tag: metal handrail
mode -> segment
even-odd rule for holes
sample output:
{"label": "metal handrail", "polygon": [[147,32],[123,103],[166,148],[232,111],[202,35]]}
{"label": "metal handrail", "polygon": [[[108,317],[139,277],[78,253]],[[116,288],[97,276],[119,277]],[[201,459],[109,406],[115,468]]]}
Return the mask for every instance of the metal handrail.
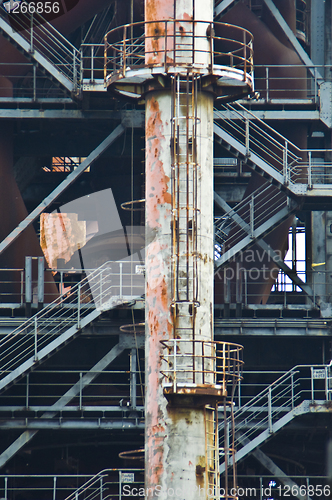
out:
{"label": "metal handrail", "polygon": [[[88,371],[76,370],[38,370],[16,383],[17,392],[8,399],[6,394],[0,396],[0,413],[8,411],[8,408],[15,408],[15,411],[33,410],[38,407],[40,411],[46,411],[53,404],[70,388],[78,382],[82,381],[84,376],[88,373],[92,373],[98,376],[98,381],[91,381],[87,388],[80,383],[78,396],[70,403],[66,403],[62,411],[67,411],[80,409],[84,408],[84,411],[105,411],[111,409],[119,408],[121,399],[122,400],[131,402],[131,390],[134,386],[138,406],[144,397],[143,388],[137,379],[134,384],[130,379],[130,373],[138,374],[138,371],[125,370],[92,370]],[[105,388],[101,392],[100,388]]]}
{"label": "metal handrail", "polygon": [[[30,45],[30,52],[32,53],[36,50],[42,54],[52,65],[73,83],[74,91],[79,90],[80,84],[80,51],[73,45],[57,30],[38,13],[38,22],[34,21],[34,14],[22,14],[15,16],[15,25],[16,29],[20,34]],[[0,9],[0,16],[8,25],[8,17]]]}
{"label": "metal handrail", "polygon": [[111,469],[104,469],[91,478],[89,480],[68,496],[67,496],[65,500],[80,500],[81,498],[85,500],[93,500],[97,499],[99,500],[104,498],[103,493],[106,487],[107,479],[110,473],[114,471]]}
{"label": "metal handrail", "polygon": [[180,339],[169,339],[161,342],[164,348],[164,352],[162,356],[164,363],[161,372],[164,377],[163,386],[172,386],[174,394],[179,386],[197,386],[201,385],[218,386],[222,388],[223,394],[227,395],[227,387],[236,385],[241,378],[241,373],[243,365],[242,356],[243,347],[238,344],[224,342],[192,339]]}
{"label": "metal handrail", "polygon": [[[282,416],[289,412],[294,410],[300,403],[306,399],[311,401],[318,400],[329,401],[331,397],[329,370],[331,368],[324,365],[297,365],[277,379],[277,380],[262,390],[259,394],[255,396],[247,403],[234,411],[234,421],[236,430],[240,435],[235,436],[235,447],[238,449],[242,448],[247,440],[251,440],[260,433],[268,429],[273,433],[273,425]],[[322,387],[318,389],[315,386],[314,378],[323,379]],[[307,377],[299,376],[304,369],[309,372]],[[224,447],[223,435],[219,441],[220,449]],[[219,426],[220,431],[224,426],[223,421]],[[317,370],[317,376],[315,377],[315,370]],[[303,384],[308,386],[303,388]],[[228,422],[231,423],[231,417]]]}
{"label": "metal handrail", "polygon": [[[199,72],[199,68],[212,72],[214,65],[227,66],[244,72],[243,80],[247,81],[247,75],[253,76],[253,37],[251,33],[243,28],[224,23],[214,23],[198,20],[186,20],[168,19],[170,20],[151,21],[129,24],[114,29],[105,35],[105,85],[110,76],[118,74],[125,78],[127,70],[147,67],[152,68],[162,68],[166,72],[175,67],[189,68],[194,72]],[[199,48],[195,46],[194,40],[207,42],[206,48]],[[202,62],[198,59],[201,54],[207,55],[207,61]],[[215,35],[219,28],[224,36]],[[190,30],[184,29],[182,25],[190,26]],[[159,49],[153,42],[158,39]],[[218,46],[225,44],[225,51]]]}
{"label": "metal handrail", "polygon": [[[85,474],[0,474],[0,492],[2,500],[8,500],[27,493],[44,495],[44,498],[62,498],[80,500],[93,499],[104,500],[112,498],[121,498],[124,492],[123,488],[129,476],[132,481],[132,487],[144,486],[144,469],[131,468],[129,469],[106,469],[95,475]],[[79,488],[73,486],[74,483],[78,484],[82,483]],[[81,496],[83,491],[90,496]],[[93,481],[97,477],[100,483]],[[87,485],[89,484],[91,485],[90,492]],[[106,481],[99,480],[105,477]],[[111,498],[110,495],[110,490],[112,493]]]}
{"label": "metal handrail", "polygon": [[[278,64],[261,65],[257,64],[255,67],[255,88],[258,93],[258,100],[264,100],[267,102],[277,102],[297,100],[302,103],[306,102],[317,103],[319,98],[319,92],[320,86],[323,81],[320,73],[324,74],[324,70],[328,66],[318,65],[309,66],[297,65],[276,65]],[[299,72],[295,72],[298,68]]]}
{"label": "metal handrail", "polygon": [[254,238],[254,233],[261,225],[269,220],[282,209],[288,206],[288,197],[282,192],[268,183],[265,187],[260,187],[245,198],[232,209],[215,222],[215,257],[218,258],[229,248],[237,243],[243,238],[247,236],[248,232],[236,222],[233,217],[236,213],[249,227],[252,238]]}
{"label": "metal handrail", "polygon": [[220,114],[220,118],[224,118],[222,122],[216,124],[246,149],[246,154],[248,158],[253,154],[259,157],[265,164],[273,169],[277,174],[282,175],[284,184],[289,185],[304,184],[310,189],[314,184],[318,186],[332,183],[332,178],[329,169],[332,164],[331,162],[327,163],[321,156],[332,151],[331,149],[316,149],[312,150],[299,148],[293,143],[239,103],[235,105],[227,104],[223,105],[224,115]]}
{"label": "metal handrail", "polygon": [[[0,380],[5,377],[8,373],[21,365],[32,357],[36,363],[42,350],[63,333],[73,326],[79,331],[81,327],[82,320],[95,310],[101,312],[116,306],[117,301],[122,303],[127,298],[139,297],[144,291],[144,276],[135,274],[135,263],[127,262],[107,262],[87,276],[69,290],[28,320],[15,330],[0,340]],[[129,266],[127,272],[125,266]]]}

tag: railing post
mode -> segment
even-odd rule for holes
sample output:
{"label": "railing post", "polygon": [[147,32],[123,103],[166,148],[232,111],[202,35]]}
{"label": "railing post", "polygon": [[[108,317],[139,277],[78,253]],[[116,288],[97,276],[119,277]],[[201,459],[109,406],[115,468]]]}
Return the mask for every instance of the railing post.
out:
{"label": "railing post", "polygon": [[77,328],[79,331],[80,327],[80,314],[81,296],[81,283],[78,284],[77,299],[78,303],[77,304]]}
{"label": "railing post", "polygon": [[8,500],[8,477],[5,477],[4,480],[4,500]]}
{"label": "railing post", "polygon": [[[119,263],[120,277],[120,286],[119,295],[121,299],[123,295],[123,263],[121,262]],[[131,292],[132,294],[132,289]]]}
{"label": "railing post", "polygon": [[37,98],[37,88],[36,90],[37,82],[37,71],[36,64],[33,64],[33,101],[35,102]]}
{"label": "railing post", "polygon": [[165,47],[164,54],[164,70],[166,74],[167,72],[167,41],[168,37],[167,26],[167,20],[165,20],[165,24],[164,29],[165,36],[164,47]]}
{"label": "railing post", "polygon": [[252,194],[251,197],[251,199],[249,203],[250,215],[250,238],[253,239],[254,237],[254,194]]}
{"label": "railing post", "polygon": [[29,408],[29,374],[28,372],[26,379],[26,408]]}
{"label": "railing post", "polygon": [[269,101],[269,67],[264,68],[266,69],[266,101]]}
{"label": "railing post", "polygon": [[328,401],[332,398],[330,398],[331,392],[330,384],[329,369],[331,367],[327,366],[325,368],[325,397],[326,401]]}
{"label": "railing post", "polygon": [[239,379],[238,384],[238,407],[240,410],[241,406],[241,379]]}
{"label": "railing post", "polygon": [[33,24],[33,14],[31,14],[30,21],[30,53],[32,54],[34,51],[34,41]]}
{"label": "railing post", "polygon": [[20,306],[23,307],[24,303],[24,272],[25,271],[21,270],[20,275],[21,275],[20,292]]}
{"label": "railing post", "polygon": [[123,499],[122,498],[122,474],[120,469],[119,471],[119,500]]}
{"label": "railing post", "polygon": [[[100,307],[102,306],[103,292],[102,294],[103,288],[102,290],[103,280],[103,276],[104,268],[102,268],[99,274],[99,303]],[[106,300],[106,297],[105,298]]]}
{"label": "railing post", "polygon": [[56,492],[57,478],[58,477],[54,476],[53,481],[53,500],[56,500]]}
{"label": "railing post", "polygon": [[311,189],[312,189],[312,155],[311,157],[312,152],[310,150],[308,153],[308,188]]}
{"label": "railing post", "polygon": [[78,88],[77,81],[77,64],[76,60],[75,49],[73,51],[73,77],[74,91],[76,92]]}
{"label": "railing post", "polygon": [[[106,88],[107,70],[108,63],[107,48],[107,37],[105,34],[104,41],[104,85]],[[114,60],[113,63],[114,65]]]}
{"label": "railing post", "polygon": [[288,141],[285,141],[285,145],[283,151],[283,170],[284,184],[287,185],[288,183],[288,145]]}
{"label": "railing post", "polygon": [[314,381],[313,370],[314,370],[312,366],[311,369],[311,401],[314,401]]}
{"label": "railing post", "polygon": [[291,406],[293,410],[294,408],[294,374],[292,371],[291,376]]}
{"label": "railing post", "polygon": [[137,399],[136,388],[137,379],[136,375],[137,359],[137,352],[135,348],[133,348],[132,350],[131,348],[130,361],[130,399],[131,407],[136,410],[136,404]]}
{"label": "railing post", "polygon": [[225,473],[227,473],[228,464],[229,460],[229,448],[230,444],[229,427],[229,422],[227,419],[225,422],[225,445],[224,449],[225,459]]}
{"label": "railing post", "polygon": [[[64,292],[64,288],[63,284],[64,286],[63,277],[63,271],[61,271],[60,274],[60,294],[61,296]],[[62,301],[61,304],[62,306]]]}
{"label": "railing post", "polygon": [[90,78],[90,82],[93,83],[94,81],[94,47],[95,46],[91,45],[91,67]]}
{"label": "railing post", "polygon": [[250,136],[249,138],[250,132],[250,122],[248,117],[246,117],[245,120],[245,138],[246,156],[249,157],[250,155]]}
{"label": "railing post", "polygon": [[123,67],[122,72],[123,77],[125,77],[126,73],[126,46],[127,26],[124,26],[123,37],[123,53],[122,55],[123,59],[122,63]]}
{"label": "railing post", "polygon": [[[83,86],[84,70],[84,48],[81,46],[79,53],[80,53],[80,62],[79,60],[80,66],[80,81]],[[104,84],[106,80],[106,77],[104,77]],[[105,72],[105,66],[104,68],[104,74]]]}
{"label": "railing post", "polygon": [[100,481],[100,500],[103,500],[103,477],[101,474]]}
{"label": "railing post", "polygon": [[25,294],[26,314],[27,316],[31,316],[32,293],[32,257],[26,255],[25,260]]}
{"label": "railing post", "polygon": [[38,337],[37,339],[38,331],[37,316],[35,316],[34,321],[34,361],[36,362],[38,359]]}
{"label": "railing post", "polygon": [[273,388],[269,387],[268,396],[268,417],[269,433],[272,434],[273,432],[273,428],[272,409],[272,389]]}
{"label": "railing post", "polygon": [[44,270],[45,266],[44,257],[38,257],[38,308],[40,309],[43,307],[44,303]]}
{"label": "railing post", "polygon": [[[210,51],[209,55],[210,59],[209,64],[210,62],[211,71],[213,71],[214,59],[214,52],[213,48],[214,38],[214,32],[213,23],[210,23],[209,26],[210,31],[209,44],[209,51]],[[195,24],[194,22],[194,26],[195,28]]]}
{"label": "railing post", "polygon": [[81,411],[82,407],[82,397],[83,385],[82,376],[82,372],[80,372],[79,375],[80,379],[79,380],[79,408]]}

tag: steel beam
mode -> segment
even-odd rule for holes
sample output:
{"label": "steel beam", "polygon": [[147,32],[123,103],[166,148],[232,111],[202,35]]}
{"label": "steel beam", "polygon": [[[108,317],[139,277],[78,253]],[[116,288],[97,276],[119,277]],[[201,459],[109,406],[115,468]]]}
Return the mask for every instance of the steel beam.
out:
{"label": "steel beam", "polygon": [[145,429],[145,423],[139,419],[126,420],[120,419],[119,420],[103,418],[97,418],[93,419],[85,418],[70,419],[60,418],[56,420],[51,420],[40,418],[36,419],[18,418],[10,419],[0,423],[0,430],[23,429],[29,429],[24,433],[33,433],[34,435],[40,430],[100,430],[119,429],[123,430],[128,429]]}
{"label": "steel beam", "polygon": [[[85,405],[80,409],[77,405],[73,406],[66,406],[65,404],[57,410],[62,413],[71,412],[80,412],[80,418],[85,418],[81,413],[86,414],[100,412],[113,414],[117,412],[118,413],[122,413],[128,414],[132,412],[132,408],[128,407],[118,406],[98,406],[87,406]],[[35,412],[50,412],[50,406],[38,406],[40,405],[32,406],[18,406],[12,405],[10,406],[0,406],[0,413],[13,412],[25,412],[25,414],[31,412],[31,416],[33,413],[33,418],[35,418]],[[136,408],[137,412],[144,412],[144,406],[137,406]]]}
{"label": "steel beam", "polygon": [[[264,120],[283,120],[300,121],[304,120],[309,121],[320,120],[320,114],[319,110],[305,109],[296,109],[298,110],[290,109],[275,110],[265,109],[261,110],[251,109],[250,111],[257,119]],[[234,115],[228,110],[214,110],[214,120],[234,119]],[[243,101],[242,104],[245,105],[251,104],[251,102]],[[292,101],[289,99],[288,104],[292,105]],[[253,105],[259,104],[258,102],[254,102]],[[6,113],[6,110],[3,111]]]}
{"label": "steel beam", "polygon": [[[122,120],[129,127],[144,128],[144,111],[138,110],[125,110],[121,111],[105,110],[58,109],[42,109],[48,104],[53,104],[54,100],[36,100],[44,106],[39,109],[19,109],[15,101],[8,97],[8,102],[15,104],[15,108],[11,109],[6,108],[1,110],[1,119],[17,119],[76,120]],[[320,114],[319,110],[307,109],[300,109],[296,110],[292,109],[272,110],[267,109],[263,110],[258,110],[252,109],[251,111],[258,119],[267,120],[315,121],[320,119]],[[214,119],[228,119],[230,114],[226,111],[220,111],[214,110]],[[287,104],[292,106],[293,102],[289,100]],[[242,104],[248,104],[247,101]],[[73,102],[69,99],[69,103]],[[282,105],[283,103],[277,103]]]}
{"label": "steel beam", "polygon": [[214,17],[215,19],[222,13],[228,10],[231,6],[239,1],[240,0],[223,0],[215,7],[214,12]]}
{"label": "steel beam", "polygon": [[216,319],[214,324],[215,336],[217,340],[221,339],[225,336],[235,335],[248,336],[288,336],[296,336],[307,337],[317,336],[321,337],[330,335],[331,328],[331,324],[323,319],[319,320],[291,319],[271,319],[267,318],[253,319],[240,319],[232,318],[231,320],[225,319]]}
{"label": "steel beam", "polygon": [[106,138],[75,170],[69,174],[63,182],[61,182],[59,186],[53,190],[51,194],[44,199],[14,230],[0,243],[0,254],[7,248],[9,247],[12,242],[16,240],[19,236],[30,224],[36,220],[38,216],[58,198],[70,185],[74,183],[81,174],[98,159],[113,142],[124,132],[125,128],[121,123]]}
{"label": "steel beam", "polygon": [[[55,404],[50,407],[50,411],[43,414],[41,418],[46,419],[51,419],[55,417],[57,411],[62,408],[62,406],[67,404],[80,393],[80,390],[88,385],[98,376],[99,372],[103,370],[122,353],[124,349],[120,343],[118,343],[87,373],[58,400]],[[10,459],[34,437],[39,430],[27,430],[22,434],[4,451],[0,454],[0,468],[4,466]]]}

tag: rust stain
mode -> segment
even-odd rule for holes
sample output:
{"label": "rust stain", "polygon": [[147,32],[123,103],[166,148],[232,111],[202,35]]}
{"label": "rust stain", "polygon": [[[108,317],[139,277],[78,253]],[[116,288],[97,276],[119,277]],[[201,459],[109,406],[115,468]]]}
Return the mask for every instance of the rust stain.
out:
{"label": "rust stain", "polygon": [[[147,413],[146,417],[147,441],[148,454],[147,458],[149,466],[148,485],[154,486],[162,484],[162,478],[164,470],[164,443],[166,436],[165,419],[159,403],[162,397],[162,376],[160,372],[162,347],[161,340],[169,337],[172,326],[170,320],[170,314],[169,307],[170,299],[168,289],[169,288],[164,275],[164,263],[161,257],[166,248],[157,241],[150,244],[147,251],[150,256],[147,260],[147,273],[148,279],[146,293],[147,315],[147,319],[149,331],[149,347],[147,359],[148,372],[147,375]],[[151,281],[148,276],[152,276]]]}
{"label": "rust stain", "polygon": [[189,21],[193,21],[194,17],[193,19],[193,15],[189,15],[189,14],[184,12],[182,18],[184,20]]}
{"label": "rust stain", "polygon": [[163,163],[160,158],[165,140],[159,102],[153,97],[147,101],[147,108],[146,112],[148,117],[146,127],[146,204],[147,224],[152,228],[162,227],[159,221],[160,215],[159,205],[168,203],[169,207],[166,216],[170,216],[171,202],[171,194],[169,191],[169,178],[165,173]]}
{"label": "rust stain", "polygon": [[[145,51],[146,51],[145,58],[145,63],[148,65],[161,65],[164,63],[165,53],[165,30],[166,24],[160,21],[172,19],[174,15],[174,2],[166,2],[162,0],[147,0],[145,3],[145,21],[149,23],[146,26]],[[168,28],[172,26],[168,24],[167,31],[167,36],[171,41],[171,34]],[[169,50],[169,40],[167,40],[167,47]]]}
{"label": "rust stain", "polygon": [[174,3],[169,1],[165,2],[164,0],[145,0],[145,20],[147,21],[162,20],[166,20],[172,18],[174,14]]}
{"label": "rust stain", "polygon": [[205,484],[205,474],[204,474],[206,469],[205,465],[206,461],[204,456],[199,456],[198,458],[198,462],[196,465],[196,483],[198,487],[203,488],[204,488]]}

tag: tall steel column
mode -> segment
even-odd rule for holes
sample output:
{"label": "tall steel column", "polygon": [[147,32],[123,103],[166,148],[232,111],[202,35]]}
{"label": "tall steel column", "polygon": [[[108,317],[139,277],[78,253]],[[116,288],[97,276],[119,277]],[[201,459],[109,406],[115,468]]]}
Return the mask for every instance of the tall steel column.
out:
{"label": "tall steel column", "polygon": [[[194,50],[200,51],[199,41],[206,52],[197,52],[203,65],[208,65],[208,38],[198,39],[187,35],[193,32],[195,25],[191,21],[195,19],[213,22],[213,2],[209,0],[204,4],[204,12],[196,11],[203,3],[188,1],[166,3],[154,0],[146,0],[145,5],[145,17],[150,35],[165,29],[171,29],[172,42],[179,51],[175,56],[174,66],[180,60],[187,68],[175,70],[171,77],[171,88],[147,93],[146,98],[146,233],[153,241],[147,241],[146,258],[146,401],[145,477],[146,498],[167,498],[174,492],[178,498],[199,498],[208,488],[208,477],[206,471],[206,446],[213,447],[215,433],[208,434],[210,443],[206,443],[206,418],[212,420],[212,411],[197,402],[190,389],[180,398],[164,398],[163,359],[165,347],[171,355],[174,350],[190,354],[185,358],[178,358],[181,365],[173,375],[178,377],[177,384],[185,387],[190,368],[193,364],[193,340],[213,341],[213,103],[212,93],[198,90],[199,83],[191,67]],[[146,63],[152,63],[162,54],[164,39],[149,38],[146,43]],[[172,18],[182,21],[165,27],[161,21]],[[181,343],[168,343],[169,339],[181,339]],[[183,43],[182,35],[187,37],[187,44]]]}
{"label": "tall steel column", "polygon": [[[241,346],[213,342],[213,335],[213,103],[215,96],[230,100],[245,94],[252,89],[251,60],[251,38],[249,33],[232,26],[213,23],[213,1],[145,0],[145,21],[140,32],[138,25],[126,26],[111,31],[105,38],[105,81],[109,90],[133,97],[144,96],[146,105],[146,296],[146,367],[146,383],[145,486],[147,499],[176,497],[182,499],[219,498],[219,461],[217,407],[219,402],[226,404],[228,382],[237,380],[241,364]],[[226,461],[231,447],[230,443],[225,453]]]}

